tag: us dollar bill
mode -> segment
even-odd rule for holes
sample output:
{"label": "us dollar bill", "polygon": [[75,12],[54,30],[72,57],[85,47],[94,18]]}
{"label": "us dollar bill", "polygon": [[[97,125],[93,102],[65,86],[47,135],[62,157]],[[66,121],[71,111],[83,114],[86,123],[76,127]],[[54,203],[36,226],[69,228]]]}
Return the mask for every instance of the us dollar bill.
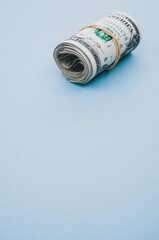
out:
{"label": "us dollar bill", "polygon": [[[59,44],[55,49],[53,53],[54,58],[56,63],[62,72],[64,76],[72,82],[83,84],[85,84],[92,80],[96,76],[103,71],[109,68],[114,62],[116,58],[117,54],[117,50],[111,36],[110,36],[103,31],[96,28],[87,28],[78,32],[65,41]],[[138,45],[141,39],[141,33],[140,28],[137,22],[129,15],[125,13],[121,12],[114,12],[109,15],[101,19],[93,24],[103,27],[112,32],[118,41],[120,45],[121,54],[120,59],[122,58],[135,49]]]}

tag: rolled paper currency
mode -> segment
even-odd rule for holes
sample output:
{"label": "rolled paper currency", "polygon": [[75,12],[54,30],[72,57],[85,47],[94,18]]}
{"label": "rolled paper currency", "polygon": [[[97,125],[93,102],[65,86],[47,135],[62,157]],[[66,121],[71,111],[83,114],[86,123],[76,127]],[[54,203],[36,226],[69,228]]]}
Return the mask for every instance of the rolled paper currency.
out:
{"label": "rolled paper currency", "polygon": [[119,60],[135,49],[138,45],[140,41],[141,37],[141,33],[140,28],[138,24],[132,17],[125,13],[121,12],[114,12],[106,17],[96,22],[92,25],[87,26],[81,29],[79,32],[57,46],[54,51],[53,54],[55,61],[65,77],[76,83],[85,84],[92,80],[96,76],[104,70],[108,70],[112,68],[116,65]]}

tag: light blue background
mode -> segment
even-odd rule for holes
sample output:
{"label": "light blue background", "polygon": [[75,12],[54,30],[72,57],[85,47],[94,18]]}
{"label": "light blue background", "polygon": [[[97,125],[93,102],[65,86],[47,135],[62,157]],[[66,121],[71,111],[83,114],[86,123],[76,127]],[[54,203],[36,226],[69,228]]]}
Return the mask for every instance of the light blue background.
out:
{"label": "light blue background", "polygon": [[[102,0],[95,2],[88,0],[73,1],[55,0],[9,0],[0,0],[0,7],[0,240],[7,240],[150,240],[159,240],[159,75],[158,58],[159,52],[158,7],[157,0],[137,0],[131,1],[121,0],[107,1]],[[81,27],[92,23],[115,10],[125,11],[130,14],[140,23],[143,35],[142,43],[133,53],[122,61],[112,70],[108,73],[104,73],[86,86],[81,86],[69,83],[61,74],[52,57],[52,52],[56,45],[78,31]]]}

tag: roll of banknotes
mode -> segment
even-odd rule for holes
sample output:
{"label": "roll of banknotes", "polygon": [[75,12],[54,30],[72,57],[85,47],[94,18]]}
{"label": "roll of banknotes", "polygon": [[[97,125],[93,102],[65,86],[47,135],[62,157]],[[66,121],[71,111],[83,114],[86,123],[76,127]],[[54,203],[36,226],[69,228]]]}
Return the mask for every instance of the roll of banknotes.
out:
{"label": "roll of banknotes", "polygon": [[[57,46],[54,51],[53,54],[56,63],[62,72],[64,76],[72,82],[76,83],[85,84],[92,80],[96,76],[103,71],[111,68],[117,59],[117,55],[119,52],[113,40],[113,35],[116,40],[120,49],[120,53],[119,60],[125,56],[137,47],[141,39],[141,33],[140,28],[137,22],[132,17],[125,13],[121,12],[114,12],[109,15],[94,23],[95,27],[88,26]],[[107,31],[103,31],[105,28]]]}

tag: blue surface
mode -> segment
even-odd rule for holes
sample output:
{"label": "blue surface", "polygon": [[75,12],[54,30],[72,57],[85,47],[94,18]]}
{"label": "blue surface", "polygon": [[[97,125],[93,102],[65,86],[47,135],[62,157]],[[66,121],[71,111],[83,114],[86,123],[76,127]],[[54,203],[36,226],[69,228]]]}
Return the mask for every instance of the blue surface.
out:
{"label": "blue surface", "polygon": [[[158,46],[159,32],[157,28],[158,20],[158,5],[157,0],[145,1],[128,1],[124,0],[106,1],[102,0],[96,4],[92,4],[92,0],[71,1],[53,0],[39,1],[35,0],[19,1],[0,0],[0,130],[0,240],[101,240],[159,240],[159,89]],[[61,74],[52,57],[54,47],[84,26],[93,22],[105,16],[115,10],[125,11],[130,14],[140,23],[143,35],[142,42],[138,48],[108,73],[103,73],[88,85],[84,86],[69,83]]]}

